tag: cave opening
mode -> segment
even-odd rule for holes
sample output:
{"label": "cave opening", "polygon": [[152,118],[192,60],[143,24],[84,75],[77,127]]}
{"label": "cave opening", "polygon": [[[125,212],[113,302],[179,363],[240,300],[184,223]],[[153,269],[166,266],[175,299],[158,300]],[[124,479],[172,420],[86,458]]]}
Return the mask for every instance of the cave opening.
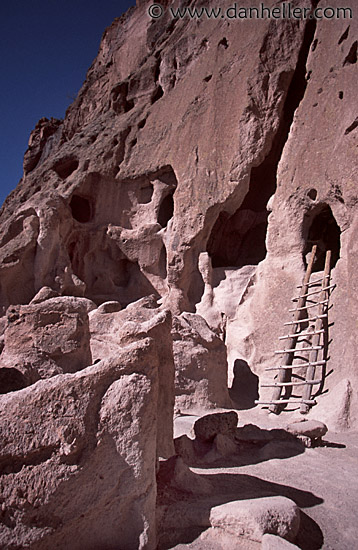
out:
{"label": "cave opening", "polygon": [[71,211],[74,219],[81,223],[86,223],[92,220],[93,216],[93,209],[90,200],[82,196],[74,194],[71,199],[70,204]]}
{"label": "cave opening", "polygon": [[5,394],[10,392],[17,391],[26,387],[27,386],[24,375],[21,372],[14,368],[0,368],[0,394]]}
{"label": "cave opening", "polygon": [[160,204],[158,212],[158,222],[163,228],[167,227],[169,220],[173,217],[174,211],[174,200],[173,195],[174,191],[170,193],[163,198]]}
{"label": "cave opening", "polygon": [[317,245],[316,259],[313,266],[313,272],[322,271],[324,268],[326,251],[330,249],[332,253],[331,260],[331,268],[334,268],[340,256],[340,237],[341,231],[334,217],[331,209],[327,204],[323,204],[312,211],[305,217],[303,230],[304,228],[305,246],[303,256],[305,265],[307,266],[306,256],[312,249],[312,245]]}
{"label": "cave opening", "polygon": [[73,157],[65,157],[57,162],[54,166],[53,168],[54,170],[61,179],[65,179],[69,177],[78,167],[79,166],[79,162],[77,158]]}
{"label": "cave opening", "polygon": [[271,145],[270,151],[261,163],[251,169],[249,189],[241,205],[232,216],[223,210],[219,215],[212,229],[207,245],[207,251],[211,258],[213,267],[242,267],[246,265],[256,265],[266,257],[267,250],[265,244],[269,214],[266,209],[267,203],[276,190],[277,170],[284,146],[287,140],[295,112],[303,98],[307,86],[306,73],[306,62],[314,37],[316,26],[316,20],[309,20],[306,24],[302,45],[300,50],[296,67],[289,86],[280,119],[280,123]]}
{"label": "cave opening", "polygon": [[242,267],[245,265],[256,265],[266,257],[266,249],[265,242],[267,227],[267,211],[257,212],[250,209],[239,208],[231,217],[227,212],[221,212],[214,226],[207,245],[207,251],[211,258],[213,267]]}
{"label": "cave opening", "polygon": [[146,204],[151,202],[153,194],[153,186],[151,182],[147,181],[140,187],[139,191],[138,202],[141,204]]}

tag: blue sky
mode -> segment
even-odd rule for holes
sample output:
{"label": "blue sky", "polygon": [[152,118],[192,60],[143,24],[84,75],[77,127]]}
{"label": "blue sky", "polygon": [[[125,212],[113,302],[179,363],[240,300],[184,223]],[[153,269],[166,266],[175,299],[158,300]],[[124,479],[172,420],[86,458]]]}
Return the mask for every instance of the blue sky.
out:
{"label": "blue sky", "polygon": [[0,161],[1,165],[0,178],[0,206],[22,176],[22,163],[30,132],[41,117],[49,117],[63,118],[66,109],[75,97],[83,82],[87,71],[97,53],[101,37],[106,27],[131,6],[135,4],[135,0],[0,0],[0,43],[1,47],[0,66],[1,81],[0,92]]}

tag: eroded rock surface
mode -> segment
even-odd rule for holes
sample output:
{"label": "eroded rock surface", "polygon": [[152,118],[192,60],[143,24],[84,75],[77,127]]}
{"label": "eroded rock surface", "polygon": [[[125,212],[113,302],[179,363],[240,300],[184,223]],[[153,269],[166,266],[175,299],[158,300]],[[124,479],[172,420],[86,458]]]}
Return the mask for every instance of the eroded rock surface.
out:
{"label": "eroded rock surface", "polygon": [[[182,319],[183,313],[199,313],[224,341],[229,365],[228,382],[234,389],[247,382],[236,367],[238,361],[263,382],[272,380],[264,368],[273,364],[276,338],[282,334],[282,322],[290,319],[287,309],[304,272],[307,253],[314,242],[319,242],[319,259],[314,269],[319,273],[325,249],[332,248],[335,289],[332,296],[329,361],[334,373],[324,381],[329,392],[343,377],[349,378],[354,389],[345,425],[356,422],[355,338],[352,334],[357,306],[354,296],[355,272],[356,195],[354,190],[356,125],[355,120],[356,45],[354,20],[336,19],[266,19],[244,22],[245,32],[237,32],[237,19],[173,18],[167,4],[163,18],[150,19],[144,1],[106,29],[97,56],[74,103],[69,108],[63,121],[41,119],[31,136],[23,178],[2,209],[1,282],[0,299],[3,315],[9,305],[29,303],[43,286],[61,294],[86,297],[98,305],[116,300],[123,307],[152,293]],[[238,389],[238,405],[253,406],[258,387],[244,400]],[[182,400],[190,407],[190,398],[185,398],[188,382],[183,380]],[[200,400],[208,406],[216,400],[204,395]],[[269,390],[262,389],[260,397],[267,398]],[[222,371],[226,371],[225,360],[220,361]]]}
{"label": "eroded rock surface", "polygon": [[37,550],[50,548],[93,549],[101,547],[118,548],[118,540],[127,549],[155,548],[156,446],[158,427],[159,362],[156,343],[149,338],[139,343],[130,344],[117,353],[116,358],[105,360],[74,374],[62,374],[17,392],[12,392],[2,397],[0,414],[1,446],[1,520],[0,539],[2,548],[32,548]]}
{"label": "eroded rock surface", "polygon": [[227,354],[225,344],[217,334],[211,330],[206,321],[199,315],[186,312],[173,318],[173,349],[175,365],[175,382],[176,404],[180,409],[197,411],[219,407],[228,407],[232,405],[227,386]]}
{"label": "eroded rock surface", "polygon": [[[7,321],[4,334],[4,349],[0,357],[0,368],[15,370],[23,377],[24,384],[28,385],[41,378],[47,378],[63,372],[75,372],[84,368],[92,363],[92,356],[90,348],[90,338],[88,312],[97,307],[89,299],[66,296],[67,297],[54,297],[39,303],[24,305],[10,306],[7,311]],[[2,394],[17,388],[8,387],[7,391],[2,387]],[[5,369],[2,376],[6,377]]]}
{"label": "eroded rock surface", "polygon": [[[356,157],[357,135],[356,91],[357,73],[357,22],[353,19],[259,19],[242,21],[226,18],[173,18],[165,1],[163,18],[151,19],[147,13],[148,1],[141,1],[107,29],[84,84],[63,120],[41,119],[30,136],[22,178],[0,211],[0,369],[2,425],[2,545],[7,550],[18,548],[79,548],[155,548],[156,459],[173,455],[172,421],[174,398],[182,411],[237,407],[250,410],[258,396],[258,382],[272,382],[272,372],[264,369],[276,364],[275,347],[285,322],[292,320],[288,309],[302,279],[312,244],[318,244],[319,254],[313,270],[319,279],[326,250],[332,249],[333,308],[329,309],[325,368],[320,372],[327,395],[317,395],[317,418],[336,430],[356,427],[358,411],[356,354],[358,301]],[[235,452],[237,441],[218,431],[202,453],[218,457]],[[263,439],[262,460],[272,459],[275,437],[245,428],[240,437]],[[201,537],[219,541],[206,504],[197,514],[197,525],[214,530]],[[180,443],[183,455],[197,456],[196,444],[184,436]],[[174,476],[191,478],[178,462]],[[271,389],[260,389],[260,399],[270,397]],[[354,10],[353,0],[344,3]],[[299,0],[294,5],[308,7]]]}
{"label": "eroded rock surface", "polygon": [[218,527],[232,534],[239,536],[245,534],[249,539],[261,541],[264,533],[276,534],[289,540],[293,540],[298,533],[300,521],[300,512],[295,503],[283,497],[266,497],[266,498],[232,502],[217,506],[212,509],[210,515],[210,522],[213,527]]}

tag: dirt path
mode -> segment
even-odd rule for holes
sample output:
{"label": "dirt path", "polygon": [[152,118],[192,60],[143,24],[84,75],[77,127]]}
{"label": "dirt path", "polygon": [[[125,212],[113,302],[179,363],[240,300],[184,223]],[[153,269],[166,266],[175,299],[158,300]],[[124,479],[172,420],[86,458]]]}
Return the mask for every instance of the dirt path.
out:
{"label": "dirt path", "polygon": [[[347,432],[339,434],[328,432],[324,438],[324,446],[299,451],[288,442],[273,441],[260,448],[248,448],[236,456],[220,460],[211,466],[190,469],[209,480],[213,487],[212,499],[206,499],[206,506],[230,501],[276,495],[286,496],[296,502],[302,511],[301,529],[296,544],[303,550],[351,550],[358,549],[358,524],[357,520],[358,500],[358,433]],[[190,431],[190,426],[196,418],[188,417],[178,421],[176,427],[176,435]],[[195,506],[194,500],[187,505]]]}

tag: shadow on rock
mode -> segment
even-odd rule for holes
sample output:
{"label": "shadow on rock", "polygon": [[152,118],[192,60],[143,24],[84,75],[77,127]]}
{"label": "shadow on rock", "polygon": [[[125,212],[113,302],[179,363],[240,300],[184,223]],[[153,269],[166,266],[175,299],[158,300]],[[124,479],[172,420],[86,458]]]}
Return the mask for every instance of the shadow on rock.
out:
{"label": "shadow on rock", "polygon": [[209,440],[203,440],[198,438],[190,439],[186,434],[174,440],[176,453],[181,456],[188,466],[198,466],[202,468],[243,466],[273,459],[284,459],[302,454],[306,447],[297,436],[282,429],[265,430],[250,424],[234,430],[230,433],[223,434],[219,432]]}
{"label": "shadow on rock", "polygon": [[320,528],[316,522],[301,510],[301,517],[300,528],[297,536],[296,543],[302,550],[319,550],[323,545],[324,541],[324,537],[322,532]]}

